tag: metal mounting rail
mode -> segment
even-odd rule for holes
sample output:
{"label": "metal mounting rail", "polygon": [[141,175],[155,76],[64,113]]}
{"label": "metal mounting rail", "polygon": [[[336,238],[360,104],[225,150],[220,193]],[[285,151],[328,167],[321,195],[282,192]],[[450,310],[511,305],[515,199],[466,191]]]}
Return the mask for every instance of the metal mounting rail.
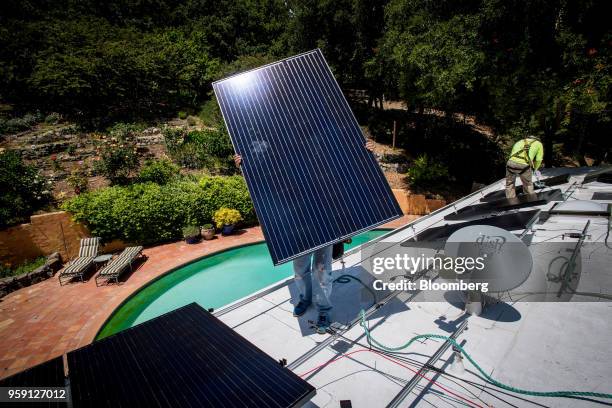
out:
{"label": "metal mounting rail", "polygon": [[571,276],[574,270],[575,266],[576,259],[579,251],[584,241],[587,236],[587,232],[591,222],[591,220],[588,220],[583,229],[580,235],[580,237],[574,249],[565,269],[561,285],[557,294],[557,297],[561,297],[566,290],[568,286],[571,279]]}
{"label": "metal mounting rail", "polygon": [[[403,401],[412,391],[422,378],[422,374],[428,370],[426,367],[434,365],[448,349],[452,345],[447,339],[430,358],[419,372],[412,377],[412,378],[393,399],[387,406],[387,408],[394,408],[399,406]],[[456,339],[467,327],[468,320],[464,320],[453,333],[449,338]]]}
{"label": "metal mounting rail", "polygon": [[[349,324],[333,333],[323,341],[321,342],[288,365],[287,366],[288,369],[293,370],[298,367],[320,351],[324,349],[341,335],[345,333],[361,321],[360,316],[352,320]],[[370,316],[383,306],[389,301],[398,296],[402,291],[398,290],[391,293],[371,307],[365,312],[366,318]]]}
{"label": "metal mounting rail", "polygon": [[[330,344],[339,337],[343,335],[351,329],[361,321],[361,316],[358,316],[346,325],[331,332],[329,337],[299,357],[286,367],[293,370],[301,365]],[[388,295],[365,311],[365,318],[369,317],[397,296],[405,291],[399,290],[389,293]],[[426,269],[415,275],[414,279],[418,279],[428,273],[432,269]],[[409,302],[422,291],[418,291],[410,295],[410,296],[405,302],[405,303]],[[316,374],[320,370],[316,370],[307,377],[308,378]],[[437,275],[431,278],[432,280],[437,279]]]}

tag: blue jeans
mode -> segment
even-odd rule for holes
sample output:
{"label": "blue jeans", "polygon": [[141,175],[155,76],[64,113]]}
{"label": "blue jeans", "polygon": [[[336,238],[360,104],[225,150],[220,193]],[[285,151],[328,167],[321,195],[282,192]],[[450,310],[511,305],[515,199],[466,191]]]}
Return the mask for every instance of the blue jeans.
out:
{"label": "blue jeans", "polygon": [[[293,264],[295,280],[299,293],[300,299],[306,301],[314,302],[319,311],[327,311],[331,309],[332,305],[330,301],[332,290],[332,246],[328,246],[318,250],[311,254],[308,254],[294,260]],[[313,289],[313,273],[315,282]]]}

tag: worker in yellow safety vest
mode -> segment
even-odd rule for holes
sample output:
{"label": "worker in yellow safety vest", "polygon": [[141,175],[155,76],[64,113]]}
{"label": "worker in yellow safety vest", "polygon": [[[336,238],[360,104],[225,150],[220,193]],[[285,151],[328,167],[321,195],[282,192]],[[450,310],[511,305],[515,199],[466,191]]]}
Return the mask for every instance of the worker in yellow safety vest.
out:
{"label": "worker in yellow safety vest", "polygon": [[508,161],[506,165],[506,198],[512,198],[516,197],[515,185],[516,177],[520,177],[522,184],[523,193],[528,194],[534,194],[533,175],[534,172],[539,173],[538,170],[542,163],[544,151],[543,146],[537,137],[533,136],[529,136],[516,142],[513,147]]}

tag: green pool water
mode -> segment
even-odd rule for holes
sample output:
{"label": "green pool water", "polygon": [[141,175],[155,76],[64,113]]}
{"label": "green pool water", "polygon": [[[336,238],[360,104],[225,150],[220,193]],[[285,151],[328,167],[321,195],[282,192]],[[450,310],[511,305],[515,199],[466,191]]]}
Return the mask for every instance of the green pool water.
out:
{"label": "green pool water", "polygon": [[[195,261],[163,276],[137,292],[118,308],[97,335],[96,339],[100,339],[158,316],[195,301],[204,308],[219,308],[233,302],[292,275],[291,262],[274,267],[265,242],[227,250]],[[387,231],[378,229],[355,236],[352,243],[345,248],[356,247],[383,234]]]}

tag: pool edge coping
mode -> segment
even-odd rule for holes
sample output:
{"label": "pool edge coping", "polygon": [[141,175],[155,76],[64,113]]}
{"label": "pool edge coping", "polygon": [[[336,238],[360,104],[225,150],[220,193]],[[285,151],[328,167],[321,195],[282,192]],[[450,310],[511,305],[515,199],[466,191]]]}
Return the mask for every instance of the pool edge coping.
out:
{"label": "pool edge coping", "polygon": [[[162,273],[140,286],[136,288],[123,299],[111,312],[97,330],[90,343],[99,340],[98,337],[103,328],[104,328],[115,314],[121,308],[130,300],[140,292],[155,282],[173,272],[190,264],[215,255],[231,250],[262,243],[266,243],[264,238],[259,240],[228,247],[191,259],[175,266]],[[233,302],[223,307],[230,306]],[[114,333],[104,338],[114,335]],[[243,299],[243,298],[236,301],[236,302]]]}
{"label": "pool edge coping", "polygon": [[[183,267],[206,258],[213,256],[232,250],[249,246],[265,243],[265,239],[237,245],[221,249],[181,263],[160,274],[134,290],[117,305],[106,318],[96,331],[90,343],[99,340],[98,337],[103,329],[121,308],[136,295],[157,281]],[[254,300],[258,298],[260,294],[276,286],[280,287],[289,283],[294,277],[289,277],[275,282],[248,295],[240,298],[223,306],[215,311],[227,313],[232,306],[251,298]],[[390,228],[377,227],[370,231],[379,230],[390,232],[396,230],[395,228]],[[352,252],[360,247],[364,244],[362,244],[348,250]],[[112,336],[117,333],[113,333],[108,336],[104,337],[105,338]],[[376,241],[379,237],[373,239]]]}

